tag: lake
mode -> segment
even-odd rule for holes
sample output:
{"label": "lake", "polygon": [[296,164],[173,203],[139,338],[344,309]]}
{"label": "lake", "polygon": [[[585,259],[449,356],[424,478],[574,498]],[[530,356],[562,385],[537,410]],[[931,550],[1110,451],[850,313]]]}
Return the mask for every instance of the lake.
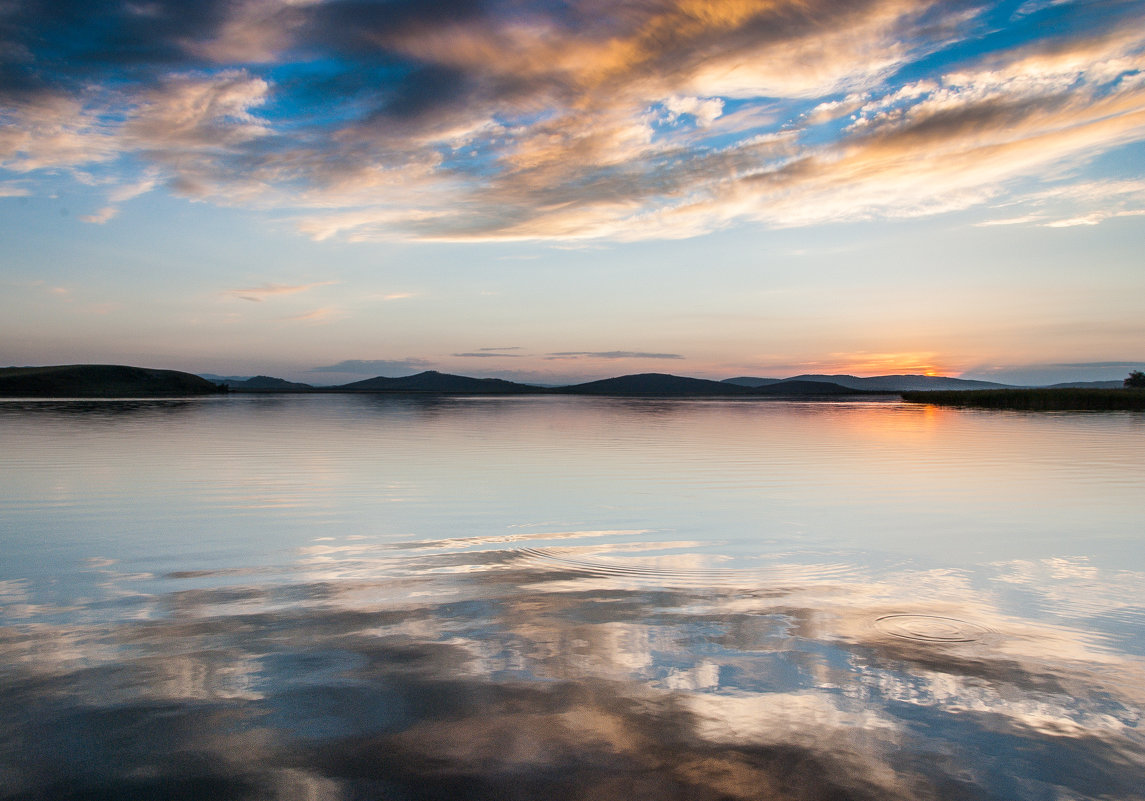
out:
{"label": "lake", "polygon": [[1036,799],[1145,799],[1145,413],[1008,413],[940,408],[888,400],[667,400],[558,397],[438,398],[356,395],[239,395],[195,399],[116,401],[0,401],[0,799]]}

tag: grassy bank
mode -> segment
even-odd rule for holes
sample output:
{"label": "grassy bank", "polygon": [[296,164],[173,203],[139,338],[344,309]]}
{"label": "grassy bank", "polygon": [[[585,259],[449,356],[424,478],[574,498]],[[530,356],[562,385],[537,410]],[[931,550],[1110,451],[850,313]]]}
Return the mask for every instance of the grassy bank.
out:
{"label": "grassy bank", "polygon": [[1145,410],[1145,390],[1130,389],[1050,388],[941,391],[914,391],[902,393],[903,399],[910,402],[927,403],[945,406],[1029,410]]}

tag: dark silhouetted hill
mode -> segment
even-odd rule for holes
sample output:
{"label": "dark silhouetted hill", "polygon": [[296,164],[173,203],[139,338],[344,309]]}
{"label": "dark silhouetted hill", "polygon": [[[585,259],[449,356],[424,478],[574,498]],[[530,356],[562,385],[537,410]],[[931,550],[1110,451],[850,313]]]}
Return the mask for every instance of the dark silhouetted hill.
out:
{"label": "dark silhouetted hill", "polygon": [[779,380],[760,387],[749,387],[726,382],[654,373],[623,376],[559,388],[558,393],[598,395],[660,397],[750,397],[763,395],[794,396],[855,394],[856,390],[828,382],[792,380]]}
{"label": "dark silhouetted hill", "polygon": [[778,383],[786,379],[773,378],[751,377],[745,376],[725,379],[720,382],[723,383],[737,385],[751,388],[755,388],[772,384]]}
{"label": "dark silhouetted hill", "polygon": [[811,381],[832,383],[855,390],[890,392],[929,390],[1001,389],[1010,386],[992,382],[936,376],[914,375],[910,374],[879,376],[864,378],[848,375],[803,374],[780,380],[768,378],[741,377],[725,380],[725,382],[750,387],[768,386],[783,381]]}
{"label": "dark silhouetted hill", "polygon": [[0,368],[0,397],[149,397],[202,395],[227,391],[200,376],[178,371],[115,365],[66,365],[58,366]]}
{"label": "dark silhouetted hill", "polygon": [[329,388],[328,391],[378,392],[401,392],[459,394],[521,394],[542,392],[541,388],[494,378],[475,378],[441,373],[436,371],[427,371],[414,375],[394,378],[378,377]]}
{"label": "dark silhouetted hill", "polygon": [[196,373],[201,377],[216,384],[228,384],[231,382],[243,381],[248,380],[252,376],[226,376],[210,373]]}
{"label": "dark silhouetted hill", "polygon": [[717,381],[655,373],[646,373],[605,379],[559,388],[557,392],[576,394],[630,396],[746,396],[751,394],[750,389]]}
{"label": "dark silhouetted hill", "polygon": [[1060,383],[1049,385],[1043,388],[1054,389],[1117,389],[1124,388],[1124,380],[1112,380],[1110,381],[1091,381],[1069,382]]}
{"label": "dark silhouetted hill", "polygon": [[881,392],[877,390],[859,390],[836,383],[824,381],[793,379],[787,379],[752,388],[750,394],[759,395],[813,396],[836,395],[854,395],[858,393]]}
{"label": "dark silhouetted hill", "polygon": [[226,379],[222,382],[235,391],[242,392],[274,392],[279,391],[284,392],[307,391],[314,388],[310,385],[268,376],[260,375],[245,380],[231,379]]}

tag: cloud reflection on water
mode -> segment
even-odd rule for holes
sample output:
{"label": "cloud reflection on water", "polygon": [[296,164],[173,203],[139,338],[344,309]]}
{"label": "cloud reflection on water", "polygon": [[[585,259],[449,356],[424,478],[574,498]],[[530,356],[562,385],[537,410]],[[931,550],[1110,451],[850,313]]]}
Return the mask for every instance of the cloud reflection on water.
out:
{"label": "cloud reflection on water", "polygon": [[[718,572],[707,557],[660,559],[646,540],[636,549],[600,537],[620,532],[567,532],[406,544],[330,538],[302,550],[294,568],[280,572],[200,571],[166,577],[155,593],[108,591],[123,613],[112,621],[101,598],[69,610],[0,617],[0,774],[3,798],[435,799],[439,798],[672,799],[1140,798],[1145,772],[1140,710],[1145,707],[1145,666],[1138,657],[1108,647],[1091,631],[1013,616],[966,574],[950,570],[881,573],[878,578],[796,565]],[[977,642],[918,642],[887,635],[874,624],[882,614],[913,613],[963,617],[989,631]],[[539,558],[536,550],[504,548],[546,538],[578,553],[576,562]],[[154,580],[99,564],[111,588],[150,585]],[[999,571],[1003,589],[1021,578],[1013,565]]]}

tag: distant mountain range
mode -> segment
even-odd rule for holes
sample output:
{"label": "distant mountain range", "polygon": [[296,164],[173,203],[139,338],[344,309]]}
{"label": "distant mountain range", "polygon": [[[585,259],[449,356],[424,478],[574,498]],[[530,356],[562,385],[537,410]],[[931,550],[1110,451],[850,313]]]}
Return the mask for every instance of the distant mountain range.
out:
{"label": "distant mountain range", "polygon": [[1067,388],[1117,389],[1124,388],[1124,380],[1114,380],[1111,381],[1068,382],[1050,385],[1044,388],[1058,389]]}
{"label": "distant mountain range", "polygon": [[805,374],[786,379],[739,377],[727,379],[723,382],[748,387],[761,387],[789,381],[830,382],[850,389],[874,391],[893,392],[926,390],[991,389],[1010,388],[1008,385],[993,382],[911,374],[891,375],[863,378],[850,375],[837,375]]}
{"label": "distant mountain range", "polygon": [[854,394],[855,390],[828,381],[781,380],[754,387],[733,383],[653,373],[618,377],[558,388],[554,392],[578,394],[625,396],[676,396],[697,397],[701,396],[742,397],[765,395],[825,395]]}
{"label": "distant mountain range", "polygon": [[779,381],[764,387],[754,388],[711,380],[655,373],[629,375],[562,387],[541,387],[492,378],[474,378],[427,371],[415,375],[397,378],[378,377],[339,386],[322,388],[325,392],[371,392],[461,394],[565,394],[640,397],[747,397],[763,395],[823,395],[854,394],[856,390],[828,382],[796,381]]}
{"label": "distant mountain range", "polygon": [[[864,378],[848,375],[803,375],[787,378],[737,377],[719,381],[657,373],[628,375],[561,387],[543,387],[493,378],[477,378],[430,371],[394,378],[380,376],[333,387],[318,387],[263,375],[248,377],[199,376],[175,371],[112,365],[68,365],[64,366],[0,368],[0,397],[144,397],[207,394],[217,392],[342,392],[459,395],[563,394],[632,397],[702,397],[829,396],[933,390],[1013,389],[1012,386],[990,382],[921,375],[893,375]],[[1120,388],[1119,381],[1061,383],[1054,387]]]}

